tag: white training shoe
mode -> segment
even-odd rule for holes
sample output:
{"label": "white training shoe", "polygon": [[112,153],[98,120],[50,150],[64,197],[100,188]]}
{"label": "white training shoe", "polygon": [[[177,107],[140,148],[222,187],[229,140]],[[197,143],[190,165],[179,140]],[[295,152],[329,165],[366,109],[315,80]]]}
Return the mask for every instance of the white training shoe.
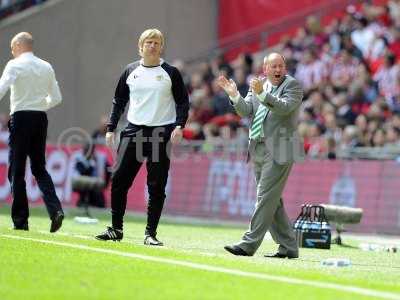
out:
{"label": "white training shoe", "polygon": [[164,245],[163,242],[160,241],[155,237],[148,235],[146,235],[144,241],[144,245],[155,246],[162,246]]}

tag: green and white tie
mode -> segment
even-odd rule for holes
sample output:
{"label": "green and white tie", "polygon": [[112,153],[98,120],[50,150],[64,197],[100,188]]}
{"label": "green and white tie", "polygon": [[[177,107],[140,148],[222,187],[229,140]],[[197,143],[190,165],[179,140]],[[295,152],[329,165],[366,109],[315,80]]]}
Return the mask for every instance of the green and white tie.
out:
{"label": "green and white tie", "polygon": [[[259,105],[253,121],[252,125],[250,129],[249,138],[254,140],[260,137],[263,137],[263,123],[267,114],[268,114],[269,109],[264,105]],[[275,87],[272,87],[270,93],[273,94],[276,89]]]}

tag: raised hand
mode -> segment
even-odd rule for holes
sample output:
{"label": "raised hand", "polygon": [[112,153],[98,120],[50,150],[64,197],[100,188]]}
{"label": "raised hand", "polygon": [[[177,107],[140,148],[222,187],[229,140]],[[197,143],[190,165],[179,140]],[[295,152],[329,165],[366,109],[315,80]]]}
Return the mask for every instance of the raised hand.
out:
{"label": "raised hand", "polygon": [[226,77],[222,76],[220,76],[217,78],[217,82],[218,84],[230,97],[234,98],[238,95],[238,91],[236,83],[231,79],[229,81]]}

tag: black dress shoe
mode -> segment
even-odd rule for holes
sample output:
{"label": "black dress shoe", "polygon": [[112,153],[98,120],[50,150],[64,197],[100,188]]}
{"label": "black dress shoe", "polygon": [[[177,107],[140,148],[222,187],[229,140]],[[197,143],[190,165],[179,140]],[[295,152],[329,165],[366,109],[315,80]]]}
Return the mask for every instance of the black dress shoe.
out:
{"label": "black dress shoe", "polygon": [[28,223],[25,223],[21,225],[14,225],[13,229],[16,230],[20,230],[29,231],[29,228]]}
{"label": "black dress shoe", "polygon": [[228,245],[224,247],[224,249],[234,255],[239,256],[253,256],[246,252],[238,246],[234,245],[230,246],[231,245]]}
{"label": "black dress shoe", "polygon": [[277,253],[270,255],[264,255],[264,257],[271,258],[283,258],[294,259],[299,257],[298,255],[294,254],[282,254],[278,252]]}
{"label": "black dress shoe", "polygon": [[64,217],[64,213],[61,211],[57,211],[55,215],[52,217],[51,221],[50,232],[53,233],[57,231],[61,228]]}

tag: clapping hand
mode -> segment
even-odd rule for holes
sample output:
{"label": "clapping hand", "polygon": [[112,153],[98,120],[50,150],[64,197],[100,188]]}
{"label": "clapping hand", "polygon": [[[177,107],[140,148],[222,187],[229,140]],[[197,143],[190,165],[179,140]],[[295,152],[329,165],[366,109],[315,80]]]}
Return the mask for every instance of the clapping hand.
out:
{"label": "clapping hand", "polygon": [[251,79],[250,83],[250,87],[254,94],[255,93],[257,95],[261,93],[263,90],[263,82],[260,78],[254,77],[256,78]]}
{"label": "clapping hand", "polygon": [[236,83],[231,79],[229,81],[226,77],[222,76],[219,76],[217,80],[218,85],[231,97],[234,98],[238,95],[238,91]]}

